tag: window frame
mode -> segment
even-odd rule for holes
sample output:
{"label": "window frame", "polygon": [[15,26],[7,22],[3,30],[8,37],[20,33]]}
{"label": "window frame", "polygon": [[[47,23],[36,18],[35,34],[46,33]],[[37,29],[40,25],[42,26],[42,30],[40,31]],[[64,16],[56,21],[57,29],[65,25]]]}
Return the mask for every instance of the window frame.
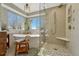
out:
{"label": "window frame", "polygon": [[[12,11],[5,8],[6,13],[7,17],[7,26],[9,26],[8,23],[8,14],[7,16],[8,12],[10,12],[16,15],[16,18],[19,16],[21,16],[23,19],[24,17],[23,22],[23,30],[24,28],[24,22],[26,18],[23,16],[17,13]],[[8,30],[10,29],[9,27]],[[16,20],[17,20],[18,19],[16,19]]]}
{"label": "window frame", "polygon": [[[38,19],[40,22],[40,24],[41,24],[42,20],[43,20],[42,26],[43,25],[44,26],[43,22],[44,24],[44,15],[40,16],[31,17],[30,19],[32,23],[32,18],[34,18],[38,17],[37,21]],[[36,28],[36,29],[40,29],[43,28],[39,24],[40,28]],[[30,29],[33,29],[31,23],[30,25]],[[42,18],[41,21],[40,21],[40,17]],[[36,19],[35,18],[35,20],[36,20]]]}

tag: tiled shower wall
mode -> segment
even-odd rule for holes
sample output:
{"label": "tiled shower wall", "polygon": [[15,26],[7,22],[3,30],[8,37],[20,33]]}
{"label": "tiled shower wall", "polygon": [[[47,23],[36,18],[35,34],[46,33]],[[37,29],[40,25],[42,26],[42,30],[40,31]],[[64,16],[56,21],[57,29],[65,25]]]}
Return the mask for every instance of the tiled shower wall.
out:
{"label": "tiled shower wall", "polygon": [[[65,5],[61,7],[55,7],[48,10],[47,11],[46,19],[47,23],[46,24],[46,28],[48,29],[48,33],[49,37],[48,36],[47,42],[50,43],[63,44],[65,45],[65,42],[61,40],[56,39],[56,37],[61,37],[65,38],[66,36],[66,30],[65,32],[66,26],[65,28],[66,20],[66,6]],[[51,20],[53,20],[52,22],[51,24]],[[53,14],[56,13],[55,15]],[[55,22],[55,23],[54,24],[54,22]],[[53,29],[54,28],[56,29]],[[51,29],[52,29],[52,30],[51,31]]]}

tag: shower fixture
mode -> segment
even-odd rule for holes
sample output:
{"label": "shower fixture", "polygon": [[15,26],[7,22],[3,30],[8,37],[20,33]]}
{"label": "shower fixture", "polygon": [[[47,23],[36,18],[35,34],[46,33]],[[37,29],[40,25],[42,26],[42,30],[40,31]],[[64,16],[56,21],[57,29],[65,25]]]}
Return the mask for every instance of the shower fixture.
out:
{"label": "shower fixture", "polygon": [[61,8],[64,4],[61,3],[58,7]]}
{"label": "shower fixture", "polygon": [[28,3],[27,3],[24,5],[24,9],[25,13],[30,13],[30,7]]}
{"label": "shower fixture", "polygon": [[28,3],[26,3],[26,7],[28,7]]}

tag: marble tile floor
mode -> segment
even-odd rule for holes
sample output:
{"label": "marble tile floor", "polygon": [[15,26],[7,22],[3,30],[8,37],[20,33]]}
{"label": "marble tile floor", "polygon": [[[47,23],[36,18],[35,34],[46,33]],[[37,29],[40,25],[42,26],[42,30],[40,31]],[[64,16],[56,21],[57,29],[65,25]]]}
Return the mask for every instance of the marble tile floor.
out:
{"label": "marble tile floor", "polygon": [[46,44],[48,43],[44,44],[42,48],[41,48],[39,53],[37,54],[40,56],[71,56],[71,54],[69,50],[67,50],[69,49],[64,46],[53,44]]}
{"label": "marble tile floor", "polygon": [[[69,49],[64,46],[59,45],[55,44],[51,44],[45,43],[40,50],[40,52],[38,49],[34,48],[30,48],[29,52],[27,53],[29,54],[25,53],[21,54],[17,54],[16,56],[71,56],[71,54],[69,50],[67,50]],[[6,56],[15,56],[15,45],[13,43],[12,46],[8,49],[7,50]]]}

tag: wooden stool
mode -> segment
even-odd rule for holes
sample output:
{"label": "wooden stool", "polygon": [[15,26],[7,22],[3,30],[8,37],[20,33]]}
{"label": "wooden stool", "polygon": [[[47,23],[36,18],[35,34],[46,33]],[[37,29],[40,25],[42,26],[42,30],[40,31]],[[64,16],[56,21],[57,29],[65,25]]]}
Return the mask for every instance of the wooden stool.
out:
{"label": "wooden stool", "polygon": [[17,42],[16,43],[15,56],[16,54],[17,53],[28,53],[29,47],[29,41],[27,40],[23,40],[25,41]]}

